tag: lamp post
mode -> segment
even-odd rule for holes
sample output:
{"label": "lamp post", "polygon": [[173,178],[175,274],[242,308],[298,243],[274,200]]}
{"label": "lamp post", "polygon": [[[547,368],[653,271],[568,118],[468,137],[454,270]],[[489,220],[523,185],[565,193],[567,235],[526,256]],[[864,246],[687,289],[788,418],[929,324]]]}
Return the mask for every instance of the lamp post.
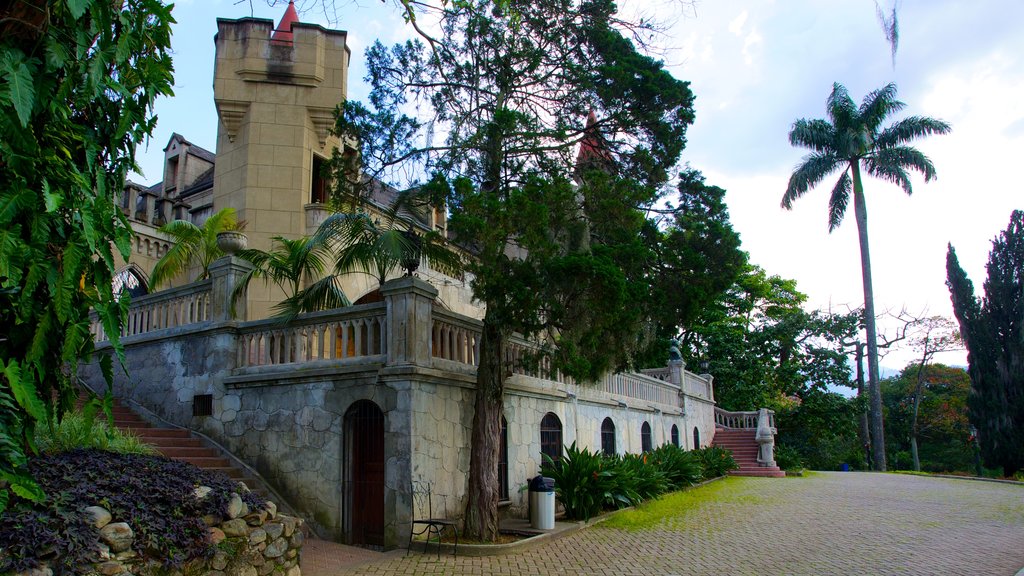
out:
{"label": "lamp post", "polygon": [[409,229],[402,233],[408,243],[409,250],[403,254],[401,265],[405,272],[405,276],[412,276],[414,272],[418,269],[422,253],[422,240],[417,234],[411,224]]}
{"label": "lamp post", "polygon": [[983,476],[983,470],[980,455],[980,444],[978,435],[978,431],[972,423],[969,427],[970,439],[974,456],[976,474],[979,478]]}

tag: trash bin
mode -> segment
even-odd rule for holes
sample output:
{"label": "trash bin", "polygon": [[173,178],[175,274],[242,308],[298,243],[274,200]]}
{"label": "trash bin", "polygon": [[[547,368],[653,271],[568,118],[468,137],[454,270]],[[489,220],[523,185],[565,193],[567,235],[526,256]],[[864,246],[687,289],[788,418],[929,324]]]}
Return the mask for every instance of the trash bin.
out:
{"label": "trash bin", "polygon": [[840,468],[841,472],[846,472],[850,471],[850,467],[848,463],[841,463]]}
{"label": "trash bin", "polygon": [[531,527],[535,529],[550,530],[554,528],[555,505],[554,479],[538,475],[529,482],[529,506]]}

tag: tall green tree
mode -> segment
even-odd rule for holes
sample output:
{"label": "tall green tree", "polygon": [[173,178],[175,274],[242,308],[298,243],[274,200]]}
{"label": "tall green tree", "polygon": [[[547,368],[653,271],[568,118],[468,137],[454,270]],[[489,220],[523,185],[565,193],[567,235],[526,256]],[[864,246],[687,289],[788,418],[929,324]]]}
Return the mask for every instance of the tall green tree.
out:
{"label": "tall green tree", "polygon": [[971,423],[978,429],[983,458],[989,467],[1002,466],[1006,475],[1011,475],[1024,467],[1024,211],[1017,210],[1012,213],[1009,227],[995,239],[989,256],[983,299],[975,297],[973,284],[960,266],[953,246],[949,246],[947,256],[947,281],[963,341],[968,351],[968,363],[972,386],[968,404]]}
{"label": "tall green tree", "polygon": [[[648,312],[650,247],[643,241],[646,209],[655,202],[685,144],[685,129],[693,120],[692,97],[687,84],[672,77],[660,63],[642,54],[618,30],[614,4],[607,0],[550,0],[501,2],[474,0],[444,5],[439,35],[387,49],[378,43],[367,51],[371,106],[347,101],[338,122],[341,133],[359,140],[365,169],[373,176],[387,178],[403,173],[433,175],[425,188],[450,211],[449,230],[473,254],[467,265],[474,296],[486,306],[480,349],[465,526],[471,536],[491,540],[497,533],[498,451],[505,382],[509,369],[503,350],[514,332],[539,342],[558,370],[581,380],[592,380],[620,363],[635,348]],[[442,141],[417,137],[423,126],[401,112],[414,102],[428,108],[433,121],[427,133],[444,135]],[[594,110],[595,122],[584,124],[583,119]]]}
{"label": "tall green tree", "polygon": [[306,297],[304,303],[295,310],[291,303],[295,302],[303,291],[302,282],[307,278],[315,278],[321,276],[327,268],[329,255],[327,246],[313,241],[310,237],[292,239],[276,236],[271,238],[272,242],[271,250],[247,249],[238,251],[236,255],[252,264],[252,268],[241,276],[232,294],[232,303],[236,302],[248,288],[253,279],[262,279],[265,283],[274,282],[285,294],[285,300],[277,306],[278,311],[286,315],[293,315],[301,311],[311,311],[346,306],[351,304],[336,282],[327,284],[317,298]]}
{"label": "tall green tree", "polygon": [[842,173],[832,188],[829,204],[829,233],[842,222],[852,196],[857,224],[861,258],[869,384],[871,437],[874,469],[882,471],[886,469],[884,429],[879,381],[877,333],[867,228],[867,213],[861,170],[872,176],[900,186],[908,195],[913,192],[908,171],[915,171],[923,175],[926,182],[935,177],[935,169],[931,161],[909,143],[926,135],[949,133],[950,127],[947,123],[928,117],[910,116],[883,127],[889,117],[903,109],[906,104],[896,99],[896,87],[893,83],[868,94],[858,108],[844,86],[836,82],[826,104],[828,119],[798,119],[789,133],[790,144],[811,150],[794,170],[782,201],[782,208],[791,209],[794,201],[836,172]]}
{"label": "tall green tree", "polygon": [[[78,390],[74,375],[79,362],[89,360],[94,352],[89,313],[94,309],[119,357],[124,358],[118,337],[127,311],[127,298],[118,301],[111,291],[115,247],[126,260],[130,252],[131,231],[116,202],[127,173],[135,168],[135,147],[152,132],[155,122],[151,107],[158,96],[171,93],[170,8],[157,0],[54,0],[34,3],[10,2],[0,5],[0,324],[4,327],[0,339],[0,511],[6,507],[10,493],[33,500],[43,497],[25,469],[27,455],[34,451],[34,429],[51,424],[74,405]],[[109,385],[113,372],[109,355],[100,362]]]}

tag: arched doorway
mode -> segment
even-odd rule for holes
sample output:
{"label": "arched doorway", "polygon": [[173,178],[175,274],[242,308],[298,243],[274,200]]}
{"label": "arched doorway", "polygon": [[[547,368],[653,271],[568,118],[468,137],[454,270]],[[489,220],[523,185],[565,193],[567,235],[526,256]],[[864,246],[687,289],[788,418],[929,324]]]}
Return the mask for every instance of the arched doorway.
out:
{"label": "arched doorway", "polygon": [[694,449],[698,449],[701,447],[700,440],[700,434],[698,428],[694,426],[693,433],[693,443]]}
{"label": "arched doorway", "polygon": [[345,528],[349,544],[367,546],[384,546],[384,498],[385,476],[384,431],[384,414],[376,404],[367,400],[361,400],[352,405],[346,413],[344,422],[346,443],[346,509]]}

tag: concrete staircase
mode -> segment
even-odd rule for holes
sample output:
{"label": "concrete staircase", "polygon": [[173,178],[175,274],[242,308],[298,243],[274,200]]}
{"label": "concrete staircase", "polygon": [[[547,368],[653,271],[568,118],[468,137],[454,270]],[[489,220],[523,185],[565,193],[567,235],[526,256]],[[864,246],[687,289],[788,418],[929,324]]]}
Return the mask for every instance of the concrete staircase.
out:
{"label": "concrete staircase", "polygon": [[195,437],[186,429],[156,427],[140,416],[131,408],[115,399],[112,411],[115,427],[133,433],[143,441],[155,447],[159,453],[173,459],[188,462],[202,469],[221,472],[233,479],[244,482],[251,490],[265,497],[271,497],[261,483],[249,475],[242,469],[233,465],[230,459],[223,454],[219,448],[207,446],[202,439]]}
{"label": "concrete staircase", "polygon": [[763,467],[756,461],[759,447],[755,439],[756,430],[752,429],[731,429],[716,427],[715,434],[712,445],[730,450],[740,469],[729,471],[729,475],[740,476],[769,477],[784,477],[786,473],[776,466],[770,467]]}

